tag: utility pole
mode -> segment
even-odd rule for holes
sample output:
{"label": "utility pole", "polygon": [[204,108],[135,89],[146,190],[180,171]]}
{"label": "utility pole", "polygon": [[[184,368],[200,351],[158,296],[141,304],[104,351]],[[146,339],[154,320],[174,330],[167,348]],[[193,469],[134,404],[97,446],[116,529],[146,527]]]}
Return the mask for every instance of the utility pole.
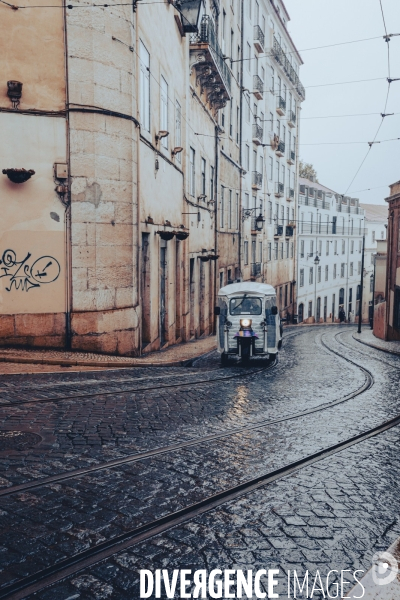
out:
{"label": "utility pole", "polygon": [[364,267],[364,261],[365,239],[365,228],[363,228],[363,232],[362,253],[361,274],[360,291],[360,299],[359,312],[358,329],[358,333],[361,334],[362,315],[363,297],[363,289]]}

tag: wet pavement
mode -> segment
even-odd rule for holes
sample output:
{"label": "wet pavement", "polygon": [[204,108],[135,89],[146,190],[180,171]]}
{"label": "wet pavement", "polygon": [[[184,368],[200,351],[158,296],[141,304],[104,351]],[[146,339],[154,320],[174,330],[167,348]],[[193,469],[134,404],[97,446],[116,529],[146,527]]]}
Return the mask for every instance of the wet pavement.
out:
{"label": "wet pavement", "polygon": [[[352,327],[293,328],[287,331],[277,366],[260,361],[247,368],[234,364],[221,370],[216,353],[195,362],[191,368],[166,367],[105,372],[3,376],[0,380],[0,407],[1,431],[9,434],[0,439],[1,464],[0,481],[0,591],[15,582],[80,553],[218,493],[306,457],[366,431],[400,414],[399,380],[400,359],[355,342]],[[398,452],[400,425],[293,473],[133,546],[28,597],[56,599],[139,599],[139,569],[280,569],[278,592],[287,597],[287,572],[320,571],[325,577],[330,570],[369,569],[374,552],[385,550],[400,533],[400,508]],[[70,476],[58,481],[57,476],[69,472]],[[86,474],[75,471],[97,467]],[[322,597],[322,592],[314,591],[314,598]]]}

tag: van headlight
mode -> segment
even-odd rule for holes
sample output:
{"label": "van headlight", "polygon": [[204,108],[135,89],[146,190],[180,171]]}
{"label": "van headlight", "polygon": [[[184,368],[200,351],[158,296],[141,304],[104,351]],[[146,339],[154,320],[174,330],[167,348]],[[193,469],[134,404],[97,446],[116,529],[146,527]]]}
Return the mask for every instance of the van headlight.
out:
{"label": "van headlight", "polygon": [[251,319],[241,319],[240,322],[240,326],[242,330],[247,330],[251,329],[252,321]]}

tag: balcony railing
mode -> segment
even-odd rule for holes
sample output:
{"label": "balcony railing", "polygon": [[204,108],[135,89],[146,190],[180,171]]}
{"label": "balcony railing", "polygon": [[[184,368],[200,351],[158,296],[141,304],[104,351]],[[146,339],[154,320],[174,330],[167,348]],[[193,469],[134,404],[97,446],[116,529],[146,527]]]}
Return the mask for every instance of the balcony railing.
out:
{"label": "balcony railing", "polygon": [[192,62],[191,67],[196,69],[198,78],[198,82],[208,93],[207,100],[217,109],[224,107],[230,98],[231,90],[231,73],[227,64],[223,59],[223,53],[219,45],[213,23],[212,18],[208,15],[203,15],[198,33],[193,33],[190,38],[190,50],[193,54],[194,62]]}
{"label": "balcony railing", "polygon": [[298,201],[300,205],[301,204],[308,206],[313,206],[318,208],[330,210],[330,202],[326,200],[324,200],[313,198],[306,196],[303,194],[301,194]]}
{"label": "balcony railing", "polygon": [[265,36],[260,26],[256,25],[255,24],[254,29],[253,38],[255,46],[259,52],[264,52],[265,44]]}
{"label": "balcony railing", "polygon": [[288,126],[293,128],[294,126],[295,128],[296,120],[296,114],[291,110],[289,111],[288,120]]}
{"label": "balcony railing", "polygon": [[282,225],[277,225],[275,226],[274,237],[278,237],[283,236],[284,226]]}
{"label": "balcony railing", "polygon": [[297,74],[290,63],[278,40],[274,36],[273,51],[273,55],[276,61],[280,64],[282,68],[289,78],[300,97],[304,100],[305,98],[305,92],[304,88],[299,79]]}
{"label": "balcony railing", "polygon": [[285,114],[286,108],[286,102],[281,96],[277,96],[277,104],[276,109],[278,113],[282,116]]}
{"label": "balcony railing", "polygon": [[336,203],[336,208],[338,212],[347,213],[351,214],[364,215],[364,209],[358,207],[346,205],[341,203]]}
{"label": "balcony railing", "polygon": [[352,227],[345,226],[339,225],[331,220],[327,223],[323,223],[319,224],[315,223],[299,223],[298,228],[298,232],[301,236],[301,234],[334,235],[345,236],[349,235],[355,237],[360,237],[368,230],[356,226]]}
{"label": "balcony railing", "polygon": [[290,157],[293,162],[295,162],[296,154],[295,156],[295,151],[290,151]]}
{"label": "balcony railing", "polygon": [[263,95],[263,90],[264,84],[262,80],[258,75],[254,75],[253,78],[253,92],[255,96],[259,99],[262,99]]}
{"label": "balcony railing", "polygon": [[294,231],[294,230],[293,226],[286,226],[285,231],[285,236],[288,237],[293,237]]}
{"label": "balcony railing", "polygon": [[275,185],[275,195],[278,197],[282,197],[284,193],[284,184],[279,182],[276,182]]}
{"label": "balcony railing", "polygon": [[263,129],[259,124],[255,123],[254,122],[252,130],[252,134],[253,142],[257,144],[258,145],[262,144],[263,140]]}
{"label": "balcony railing", "polygon": [[251,276],[253,277],[257,277],[261,275],[261,263],[251,263]]}
{"label": "balcony railing", "polygon": [[285,151],[285,144],[283,141],[279,141],[278,145],[276,149],[276,154],[279,156],[283,156]]}
{"label": "balcony railing", "polygon": [[253,171],[252,174],[252,187],[257,189],[261,189],[262,185],[262,178],[263,180],[262,174],[256,171]]}

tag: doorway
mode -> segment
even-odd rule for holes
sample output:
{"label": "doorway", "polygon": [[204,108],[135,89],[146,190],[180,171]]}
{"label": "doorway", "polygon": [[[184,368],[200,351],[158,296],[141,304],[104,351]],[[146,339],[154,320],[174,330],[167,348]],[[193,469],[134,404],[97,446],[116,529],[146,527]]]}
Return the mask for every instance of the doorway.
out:
{"label": "doorway", "polygon": [[319,296],[317,299],[316,316],[316,322],[318,323],[320,322],[321,312],[321,299]]}
{"label": "doorway", "polygon": [[167,322],[167,261],[167,242],[161,239],[160,254],[160,346],[163,347],[167,340],[166,322]]}
{"label": "doorway", "polygon": [[298,323],[302,323],[304,319],[304,304],[301,303],[298,308]]}

